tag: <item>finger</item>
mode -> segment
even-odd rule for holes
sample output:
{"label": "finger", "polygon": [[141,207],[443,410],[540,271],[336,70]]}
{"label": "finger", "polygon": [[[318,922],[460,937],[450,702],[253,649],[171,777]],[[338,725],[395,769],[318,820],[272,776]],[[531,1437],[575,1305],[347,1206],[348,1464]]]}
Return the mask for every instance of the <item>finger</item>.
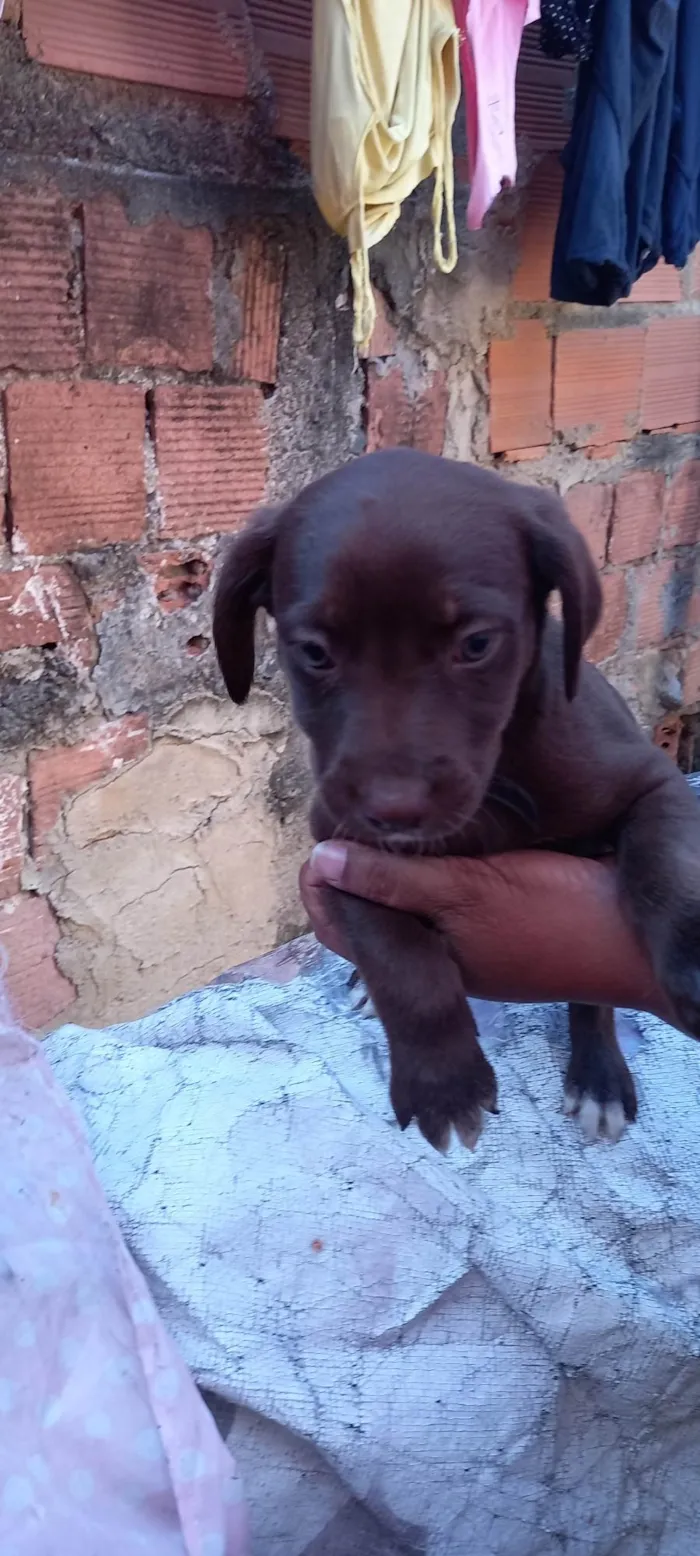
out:
{"label": "finger", "polygon": [[308,862],[302,866],[299,878],[300,895],[317,939],[330,950],[347,960],[350,960],[348,950],[328,910],[328,886],[313,884],[310,867]]}
{"label": "finger", "polygon": [[308,866],[310,884],[315,887],[325,885],[404,911],[417,912],[429,917],[440,914],[454,902],[454,860],[392,855],[355,844],[334,841],[318,844],[313,850]]}

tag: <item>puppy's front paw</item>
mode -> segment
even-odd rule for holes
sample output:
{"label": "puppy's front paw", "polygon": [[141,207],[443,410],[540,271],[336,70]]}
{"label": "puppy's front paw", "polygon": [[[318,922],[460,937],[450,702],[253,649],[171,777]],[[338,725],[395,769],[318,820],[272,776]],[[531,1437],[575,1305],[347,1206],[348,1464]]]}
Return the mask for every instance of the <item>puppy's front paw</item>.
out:
{"label": "puppy's front paw", "polygon": [[700,1040],[700,908],[694,908],[673,926],[661,960],[659,979],[673,1006],[679,1023],[691,1036]]}
{"label": "puppy's front paw", "polygon": [[406,1129],[414,1117],[425,1139],[437,1150],[443,1153],[449,1148],[452,1127],[463,1145],[473,1151],[482,1130],[484,1110],[497,1115],[497,1081],[492,1067],[476,1042],[454,1041],[419,1048],[392,1047],[391,1099],[400,1128]]}
{"label": "puppy's front paw", "polygon": [[637,1115],[637,1101],[634,1083],[622,1053],[616,1048],[601,1048],[592,1044],[590,1049],[572,1054],[565,1081],[564,1108],[567,1113],[577,1117],[584,1137],[591,1142],[602,1136],[615,1143],[620,1139],[628,1123],[634,1122]]}
{"label": "puppy's front paw", "polygon": [[353,969],[347,983],[347,987],[352,996],[352,1003],[351,1007],[354,1014],[360,1015],[363,1019],[376,1019],[376,1011],[370,995],[357,969]]}

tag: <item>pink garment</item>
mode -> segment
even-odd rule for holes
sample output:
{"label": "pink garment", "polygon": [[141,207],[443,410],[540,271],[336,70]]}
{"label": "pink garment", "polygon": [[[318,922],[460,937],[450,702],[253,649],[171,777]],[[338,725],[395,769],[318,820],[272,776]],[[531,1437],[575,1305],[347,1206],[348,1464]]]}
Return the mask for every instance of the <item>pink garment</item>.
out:
{"label": "pink garment", "polygon": [[471,188],[467,214],[468,227],[478,230],[488,209],[504,184],[514,184],[517,170],[515,135],[515,76],[524,26],[540,18],[540,0],[454,0],[455,18],[460,31],[460,56],[465,98]]}
{"label": "pink garment", "polygon": [[247,1546],[241,1489],[234,1465],[183,1363],[162,1326],[143,1279],[128,1253],[94,1174],[89,1150],[71,1107],[35,1042],[4,1018],[0,980],[0,1480],[0,1553],[5,1556],[245,1556]]}

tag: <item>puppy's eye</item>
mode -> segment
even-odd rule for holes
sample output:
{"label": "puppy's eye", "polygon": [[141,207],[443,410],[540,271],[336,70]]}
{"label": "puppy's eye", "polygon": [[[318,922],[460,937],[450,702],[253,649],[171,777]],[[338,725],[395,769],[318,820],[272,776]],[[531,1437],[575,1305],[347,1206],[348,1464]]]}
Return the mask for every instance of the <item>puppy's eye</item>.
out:
{"label": "puppy's eye", "polygon": [[485,658],[493,644],[493,635],[485,631],[476,631],[464,635],[456,644],[454,650],[454,659],[457,664],[474,664]]}
{"label": "puppy's eye", "polygon": [[322,643],[312,639],[298,642],[296,646],[299,657],[304,667],[308,670],[319,673],[334,669],[334,661]]}

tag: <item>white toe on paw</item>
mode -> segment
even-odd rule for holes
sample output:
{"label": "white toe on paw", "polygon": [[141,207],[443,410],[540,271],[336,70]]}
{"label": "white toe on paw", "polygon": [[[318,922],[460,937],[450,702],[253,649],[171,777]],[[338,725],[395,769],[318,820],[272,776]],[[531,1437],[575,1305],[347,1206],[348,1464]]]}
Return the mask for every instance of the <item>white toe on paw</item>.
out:
{"label": "white toe on paw", "polygon": [[593,1142],[601,1137],[607,1139],[613,1143],[617,1143],[625,1132],[627,1121],[622,1103],[615,1101],[603,1104],[587,1092],[581,1096],[574,1092],[566,1092],[564,1099],[564,1111],[568,1116],[577,1115],[582,1133],[586,1141]]}
{"label": "white toe on paw", "polygon": [[376,1019],[376,1011],[370,996],[366,988],[359,980],[354,987],[353,994],[354,996],[351,1002],[351,1009],[354,1014],[358,1014],[364,1019]]}
{"label": "white toe on paw", "polygon": [[603,1110],[604,1133],[611,1142],[617,1143],[625,1132],[627,1122],[622,1104],[618,1102],[607,1103]]}
{"label": "white toe on paw", "polygon": [[586,1140],[593,1141],[597,1138],[603,1113],[602,1107],[592,1096],[585,1094],[581,1101],[578,1116],[581,1130]]}

